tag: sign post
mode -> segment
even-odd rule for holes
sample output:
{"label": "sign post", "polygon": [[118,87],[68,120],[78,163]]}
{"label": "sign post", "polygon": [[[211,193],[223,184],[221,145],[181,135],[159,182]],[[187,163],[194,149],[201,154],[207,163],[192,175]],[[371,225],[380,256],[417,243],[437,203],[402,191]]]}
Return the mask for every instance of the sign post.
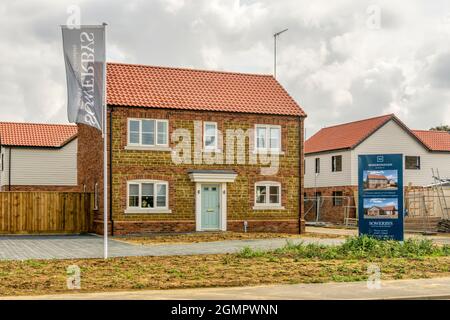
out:
{"label": "sign post", "polygon": [[359,197],[358,201],[359,235],[368,235],[380,239],[387,239],[403,241],[404,233],[403,187],[403,156],[400,154],[383,154],[379,155],[358,155],[358,193]]}

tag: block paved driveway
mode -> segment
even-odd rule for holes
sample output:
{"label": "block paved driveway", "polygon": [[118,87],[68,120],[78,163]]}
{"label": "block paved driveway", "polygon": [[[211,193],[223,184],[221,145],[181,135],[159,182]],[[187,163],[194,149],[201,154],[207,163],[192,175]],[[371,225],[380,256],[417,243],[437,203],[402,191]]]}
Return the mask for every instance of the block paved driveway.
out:
{"label": "block paved driveway", "polygon": [[[103,238],[95,235],[52,235],[50,236],[0,236],[0,260],[52,259],[103,258]],[[256,249],[274,249],[286,245],[287,239],[277,238],[279,239],[235,240],[186,244],[171,244],[143,245],[131,244],[115,240],[109,240],[109,257],[142,256],[159,256],[182,255],[233,253],[241,250],[245,247],[250,247]],[[335,245],[344,241],[341,239],[331,239],[303,238],[301,239],[288,239],[294,243],[320,243],[330,245]]]}

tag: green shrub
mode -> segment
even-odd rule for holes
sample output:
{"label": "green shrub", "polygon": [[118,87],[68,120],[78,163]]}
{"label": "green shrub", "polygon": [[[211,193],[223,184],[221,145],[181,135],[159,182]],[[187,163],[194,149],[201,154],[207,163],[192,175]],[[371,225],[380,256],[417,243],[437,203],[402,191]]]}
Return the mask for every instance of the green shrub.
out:
{"label": "green shrub", "polygon": [[242,258],[252,258],[265,256],[269,257],[276,256],[284,256],[291,257],[295,259],[318,259],[322,260],[337,259],[361,259],[384,258],[419,258],[427,256],[450,256],[450,245],[440,246],[434,245],[432,241],[427,239],[409,239],[402,242],[391,240],[380,240],[367,236],[362,236],[348,238],[342,245],[326,245],[314,243],[308,244],[301,243],[295,244],[289,241],[284,247],[270,251],[254,250],[248,247],[243,249],[238,255]]}
{"label": "green shrub", "polygon": [[253,249],[249,247],[245,247],[238,253],[238,257],[243,258],[251,258],[260,257],[265,255],[269,252],[262,251],[264,250],[259,250]]}

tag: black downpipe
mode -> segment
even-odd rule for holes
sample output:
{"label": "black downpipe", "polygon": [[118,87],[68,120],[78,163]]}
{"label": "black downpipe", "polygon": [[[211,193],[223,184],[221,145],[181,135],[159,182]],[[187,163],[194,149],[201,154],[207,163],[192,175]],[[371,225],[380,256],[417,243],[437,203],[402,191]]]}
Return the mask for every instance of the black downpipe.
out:
{"label": "black downpipe", "polygon": [[303,194],[302,185],[303,161],[302,156],[303,138],[302,117],[299,117],[298,121],[299,125],[299,137],[298,142],[299,170],[298,175],[299,173],[299,180],[298,191],[299,195],[298,199],[299,203],[298,202],[299,218],[299,234],[301,234],[301,228],[302,210]]}
{"label": "black downpipe", "polygon": [[110,145],[109,152],[109,196],[110,200],[109,207],[109,212],[111,224],[111,236],[115,235],[114,234],[114,226],[113,215],[112,204],[113,200],[112,181],[112,152],[113,140],[112,127],[113,121],[112,120],[113,114],[113,109],[112,105],[110,110],[109,133],[109,147]]}
{"label": "black downpipe", "polygon": [[8,171],[9,169],[8,178],[8,182],[9,186],[8,187],[9,191],[11,191],[11,166],[12,160],[11,162],[12,153],[12,149],[13,148],[9,147],[9,158],[8,162],[9,160]]}

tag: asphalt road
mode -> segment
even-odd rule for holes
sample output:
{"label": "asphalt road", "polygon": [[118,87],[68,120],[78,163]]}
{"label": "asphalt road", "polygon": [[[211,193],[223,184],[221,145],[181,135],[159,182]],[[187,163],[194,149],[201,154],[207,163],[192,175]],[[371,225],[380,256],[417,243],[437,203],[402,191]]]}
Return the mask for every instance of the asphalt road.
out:
{"label": "asphalt road", "polygon": [[450,277],[444,278],[418,279],[381,281],[379,288],[369,288],[366,282],[333,283],[315,284],[271,285],[252,287],[214,288],[181,289],[171,290],[148,290],[120,292],[85,293],[61,294],[54,295],[32,296],[0,297],[0,299],[46,299],[59,300],[63,299],[114,300],[170,300],[174,299],[181,300],[239,300],[243,299],[254,300],[300,300],[304,299],[313,300],[321,299],[328,300],[363,300],[396,299],[450,299]]}

